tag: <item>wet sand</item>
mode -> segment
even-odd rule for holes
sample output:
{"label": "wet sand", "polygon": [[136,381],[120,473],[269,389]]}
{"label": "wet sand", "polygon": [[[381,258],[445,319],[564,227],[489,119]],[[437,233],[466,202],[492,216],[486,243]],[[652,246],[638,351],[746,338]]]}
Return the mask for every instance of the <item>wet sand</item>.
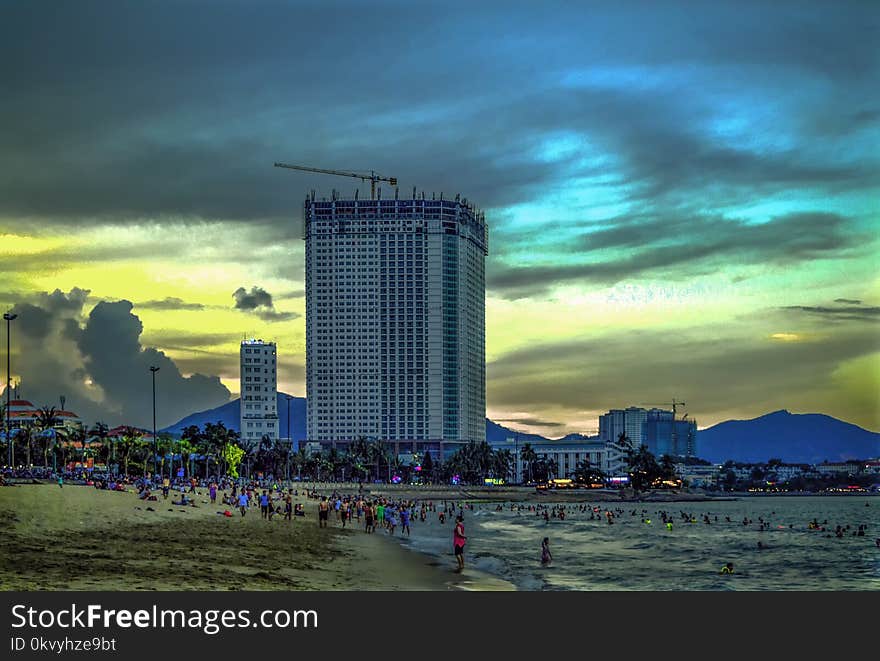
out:
{"label": "wet sand", "polygon": [[271,522],[261,519],[258,508],[252,508],[244,518],[234,508],[231,519],[215,513],[228,507],[210,504],[204,489],[195,500],[199,507],[172,506],[173,497],[152,502],[139,500],[133,493],[100,491],[85,486],[26,485],[0,488],[0,590],[401,590],[502,589],[511,585],[471,570],[455,575],[451,556],[448,565],[405,549],[382,533],[367,535],[358,528],[340,529],[332,516],[328,529],[318,529],[314,501],[298,498],[306,506],[306,515],[289,522],[276,515]]}

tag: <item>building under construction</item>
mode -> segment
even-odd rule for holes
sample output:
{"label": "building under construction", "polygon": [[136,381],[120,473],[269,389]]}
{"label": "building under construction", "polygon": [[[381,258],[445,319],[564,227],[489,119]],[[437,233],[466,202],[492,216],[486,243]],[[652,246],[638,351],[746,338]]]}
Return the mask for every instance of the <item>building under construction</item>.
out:
{"label": "building under construction", "polygon": [[441,457],[462,442],[485,440],[485,258],[488,253],[488,232],[484,215],[465,199],[436,199],[414,194],[408,199],[381,199],[381,190],[375,199],[343,199],[334,192],[329,200],[308,196],[304,205],[304,239],[306,243],[306,285],[307,427],[309,440],[343,444],[357,439],[391,441],[399,452],[430,450]]}

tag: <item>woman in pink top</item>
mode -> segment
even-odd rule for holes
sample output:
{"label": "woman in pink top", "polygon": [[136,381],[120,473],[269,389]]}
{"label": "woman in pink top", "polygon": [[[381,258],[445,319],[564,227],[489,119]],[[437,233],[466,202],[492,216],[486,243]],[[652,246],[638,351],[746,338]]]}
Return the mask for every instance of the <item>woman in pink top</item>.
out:
{"label": "woman in pink top", "polygon": [[453,533],[453,540],[454,552],[458,565],[458,572],[464,569],[464,560],[463,551],[466,539],[463,521],[463,518],[460,514],[456,519],[456,524]]}

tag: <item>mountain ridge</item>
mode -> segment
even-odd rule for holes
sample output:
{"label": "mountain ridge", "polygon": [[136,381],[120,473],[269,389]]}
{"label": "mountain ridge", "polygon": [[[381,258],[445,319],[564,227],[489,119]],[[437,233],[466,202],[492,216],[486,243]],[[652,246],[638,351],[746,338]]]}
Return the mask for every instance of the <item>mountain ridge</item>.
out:
{"label": "mountain ridge", "polygon": [[[718,463],[728,460],[743,462],[762,462],[775,457],[789,463],[819,463],[825,460],[838,461],[880,456],[880,434],[820,413],[795,414],[783,408],[751,419],[725,421],[699,431],[697,437],[697,453],[699,457]],[[228,428],[239,431],[240,399],[235,399],[215,408],[193,413],[161,430],[178,436],[186,426],[194,424],[201,426],[208,422],[223,422]],[[537,434],[522,432],[506,427],[486,418],[486,441],[497,443],[515,437],[518,445],[554,441],[577,441],[592,438],[581,434],[573,433],[558,439],[550,439]],[[291,396],[290,404],[291,420],[290,434],[295,442],[306,440],[306,398]],[[287,394],[278,392],[277,401],[279,436],[287,437]]]}

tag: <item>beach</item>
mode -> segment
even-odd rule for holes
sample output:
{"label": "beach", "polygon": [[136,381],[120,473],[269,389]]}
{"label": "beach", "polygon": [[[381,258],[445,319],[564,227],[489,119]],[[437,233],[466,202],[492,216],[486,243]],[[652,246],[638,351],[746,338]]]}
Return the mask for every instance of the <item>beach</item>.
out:
{"label": "beach", "polygon": [[367,535],[359,527],[341,529],[331,516],[331,527],[319,530],[314,502],[301,495],[295,501],[305,504],[306,516],[287,521],[278,515],[271,521],[261,520],[258,508],[252,508],[244,518],[232,507],[232,518],[216,514],[228,507],[209,504],[205,489],[199,489],[195,507],[171,505],[173,497],[151,502],[138,499],[134,493],[102,491],[86,486],[35,484],[0,488],[0,589],[7,590],[411,590],[503,589],[513,587],[493,577],[469,569],[461,575],[452,572],[455,563],[408,551],[382,533]]}

